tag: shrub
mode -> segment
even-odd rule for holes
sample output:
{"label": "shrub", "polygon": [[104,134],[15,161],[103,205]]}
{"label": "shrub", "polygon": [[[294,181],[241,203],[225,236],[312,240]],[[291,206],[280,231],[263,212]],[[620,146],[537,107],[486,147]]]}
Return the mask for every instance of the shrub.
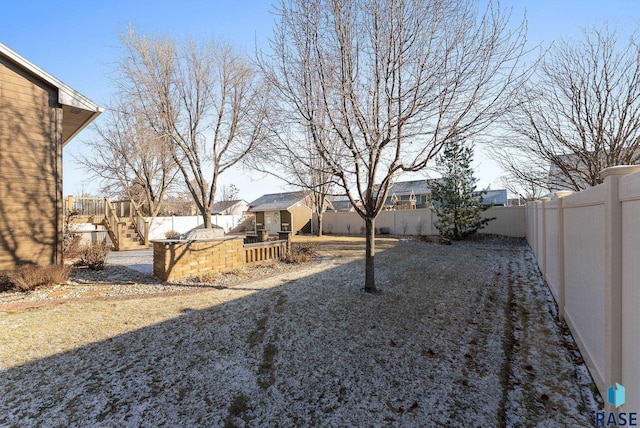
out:
{"label": "shrub", "polygon": [[170,231],[165,232],[165,238],[168,239],[177,239],[180,235],[180,233],[174,230],[170,230]]}
{"label": "shrub", "polygon": [[306,263],[310,261],[316,254],[317,244],[309,242],[305,242],[303,243],[292,243],[291,250],[287,256],[282,260],[288,263],[293,263],[297,264]]}
{"label": "shrub", "polygon": [[65,257],[74,258],[79,257],[82,252],[82,248],[80,247],[81,237],[79,233],[73,232],[65,232],[63,239],[63,253]]}
{"label": "shrub", "polygon": [[9,291],[13,288],[13,284],[9,281],[7,274],[5,272],[1,272],[3,273],[0,273],[0,293],[7,291]]}
{"label": "shrub", "polygon": [[71,269],[71,266],[57,265],[42,266],[34,265],[24,265],[6,274],[6,279],[13,288],[24,292],[34,290],[43,287],[50,287],[54,285],[67,283]]}
{"label": "shrub", "polygon": [[92,270],[100,270],[104,269],[105,260],[110,250],[109,245],[104,243],[98,243],[85,248],[79,261],[78,265],[82,266],[86,266]]}

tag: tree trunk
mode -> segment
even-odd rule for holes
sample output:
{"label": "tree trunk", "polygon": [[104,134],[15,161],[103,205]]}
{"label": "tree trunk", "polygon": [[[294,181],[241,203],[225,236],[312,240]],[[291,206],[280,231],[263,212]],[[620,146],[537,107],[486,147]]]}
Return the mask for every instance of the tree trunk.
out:
{"label": "tree trunk", "polygon": [[211,215],[210,211],[208,214],[206,208],[200,212],[203,219],[203,228],[207,229],[212,227]]}
{"label": "tree trunk", "polygon": [[366,292],[373,293],[377,291],[375,284],[374,262],[375,246],[375,219],[371,218],[366,218],[365,221],[366,244],[365,261],[365,284],[364,291]]}
{"label": "tree trunk", "polygon": [[316,235],[319,237],[323,236],[323,214],[321,213],[317,213],[318,223],[318,228],[316,232]]}

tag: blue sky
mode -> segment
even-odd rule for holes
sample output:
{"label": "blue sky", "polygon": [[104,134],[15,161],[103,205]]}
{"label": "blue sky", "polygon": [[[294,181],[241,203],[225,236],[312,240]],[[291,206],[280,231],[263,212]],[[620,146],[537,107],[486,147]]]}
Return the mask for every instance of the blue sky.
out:
{"label": "blue sky", "polygon": [[[117,34],[131,24],[137,31],[147,33],[156,32],[198,38],[224,38],[251,52],[255,45],[264,46],[271,33],[273,21],[271,1],[247,0],[172,1],[164,0],[52,1],[28,0],[18,1],[8,0],[3,2],[0,14],[0,41],[45,70],[99,104],[104,105],[108,102],[111,89],[108,75],[113,61],[119,56]],[[625,34],[635,31],[640,21],[640,0],[502,0],[502,7],[513,7],[513,19],[521,19],[526,7],[531,45],[547,44],[558,38],[580,38],[580,28],[601,25],[605,20]],[[64,194],[77,194],[83,189],[91,194],[96,192],[95,184],[84,182],[86,174],[76,166],[71,156],[83,150],[83,141],[91,137],[91,132],[85,130],[64,148]],[[234,171],[220,178],[220,185],[234,183],[240,190],[240,196],[251,201],[262,194],[283,190],[275,179],[249,175],[242,171]],[[496,165],[476,151],[476,168],[480,186],[501,187],[498,178],[501,174]]]}

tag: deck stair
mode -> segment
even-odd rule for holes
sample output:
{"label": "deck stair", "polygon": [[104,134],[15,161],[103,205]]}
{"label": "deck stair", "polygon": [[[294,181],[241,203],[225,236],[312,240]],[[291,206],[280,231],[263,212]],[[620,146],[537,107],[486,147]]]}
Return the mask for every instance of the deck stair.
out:
{"label": "deck stair", "polygon": [[148,236],[149,224],[145,219],[136,203],[130,200],[110,201],[106,198],[76,197],[70,196],[64,200],[65,204],[64,211],[69,223],[88,223],[97,226],[101,225],[105,227],[116,251],[139,249],[146,247],[149,243]]}

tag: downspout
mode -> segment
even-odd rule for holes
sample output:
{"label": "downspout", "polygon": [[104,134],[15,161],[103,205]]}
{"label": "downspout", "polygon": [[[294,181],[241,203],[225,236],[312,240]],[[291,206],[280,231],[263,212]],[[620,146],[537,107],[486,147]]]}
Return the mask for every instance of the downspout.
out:
{"label": "downspout", "polygon": [[64,229],[64,216],[62,202],[62,168],[63,134],[61,129],[62,121],[62,105],[55,107],[54,121],[55,119],[55,164],[54,168],[55,180],[55,221],[56,225],[55,238],[55,247],[53,260],[53,264],[58,265],[63,264],[63,251]]}

